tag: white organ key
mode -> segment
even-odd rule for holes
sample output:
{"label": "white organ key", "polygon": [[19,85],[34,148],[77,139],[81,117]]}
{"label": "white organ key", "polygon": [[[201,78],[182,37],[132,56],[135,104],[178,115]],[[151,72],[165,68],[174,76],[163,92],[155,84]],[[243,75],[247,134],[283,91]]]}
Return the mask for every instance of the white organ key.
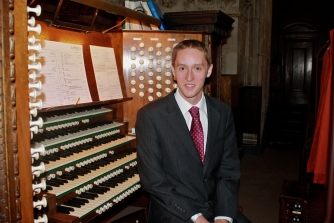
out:
{"label": "white organ key", "polygon": [[40,43],[39,43],[32,45],[28,45],[28,49],[27,47],[28,51],[32,51],[33,50],[38,52],[39,53],[40,53],[42,48]]}
{"label": "white organ key", "polygon": [[42,85],[41,81],[38,81],[34,83],[28,83],[28,88],[30,89],[34,89],[41,90],[42,89]]}
{"label": "white organ key", "polygon": [[28,19],[28,24],[31,26],[35,26],[35,18],[34,17],[30,17],[32,18]]}
{"label": "white organ key", "polygon": [[46,207],[47,205],[47,201],[45,197],[42,197],[42,199],[38,201],[34,202],[33,203],[33,207],[39,209],[37,210],[41,210],[42,207]]}
{"label": "white organ key", "polygon": [[29,26],[27,26],[27,31],[30,32],[34,32],[39,35],[41,32],[41,28],[40,24],[37,24],[37,25],[33,27]]}
{"label": "white organ key", "polygon": [[42,109],[42,101],[40,98],[38,101],[34,102],[29,102],[29,108],[33,108]]}
{"label": "white organ key", "polygon": [[93,170],[89,173],[82,176],[78,176],[78,178],[73,180],[69,180],[68,183],[64,184],[64,186],[60,187],[54,187],[51,191],[50,189],[50,193],[54,194],[58,197],[68,192],[73,189],[86,184],[90,182],[99,176],[99,175],[104,174],[113,170],[127,163],[136,159],[136,154],[135,152],[125,157],[114,162],[99,168],[100,169]]}
{"label": "white organ key", "polygon": [[42,128],[43,124],[43,120],[40,116],[36,121],[30,121],[30,126],[39,126],[37,127]]}
{"label": "white organ key", "polygon": [[37,72],[41,71],[41,67],[42,69],[41,64],[39,61],[38,63],[28,64],[28,70],[32,70],[33,69],[39,71]]}
{"label": "white organ key", "polygon": [[131,190],[129,188],[134,186],[135,187],[133,191],[137,190],[141,187],[138,184],[137,188],[135,185],[140,182],[139,181],[139,176],[140,175],[136,174],[134,176],[130,178],[126,181],[120,184],[116,187],[111,189],[102,195],[97,198],[93,200],[90,200],[86,205],[82,206],[79,208],[71,207],[75,210],[72,212],[70,212],[70,215],[76,216],[81,218],[83,217],[90,212],[95,211],[95,209],[98,214],[99,212],[100,211],[96,210],[98,208],[109,201],[114,200],[113,203],[118,203],[118,202],[123,199],[118,199],[119,201],[115,200],[120,194],[124,192],[124,194],[127,190]]}
{"label": "white organ key", "polygon": [[34,8],[27,6],[27,12],[30,13],[28,12],[33,12],[37,15],[35,16],[40,16],[41,12],[41,7],[42,6],[38,5]]}
{"label": "white organ key", "polygon": [[78,160],[84,157],[93,155],[95,153],[99,153],[103,151],[118,145],[123,144],[127,142],[129,142],[135,139],[136,138],[131,136],[128,136],[121,138],[99,146],[97,146],[91,149],[80,152],[68,157],[65,157],[61,158],[55,162],[51,162],[47,164],[45,164],[46,168],[47,171],[50,172],[63,166],[67,166],[70,163]]}
{"label": "white organ key", "polygon": [[48,219],[46,214],[42,214],[44,215],[42,217],[38,217],[38,219],[34,219],[34,223],[48,223]]}

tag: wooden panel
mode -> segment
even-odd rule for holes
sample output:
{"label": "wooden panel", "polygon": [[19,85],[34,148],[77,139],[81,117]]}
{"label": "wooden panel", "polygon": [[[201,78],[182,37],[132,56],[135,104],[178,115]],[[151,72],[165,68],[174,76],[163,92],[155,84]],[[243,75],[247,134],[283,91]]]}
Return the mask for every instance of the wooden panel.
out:
{"label": "wooden panel", "polygon": [[[133,98],[133,100],[125,103],[124,108],[124,119],[129,122],[129,132],[132,132],[135,125],[137,112],[141,107],[150,102],[165,96],[177,86],[173,79],[171,72],[171,52],[173,45],[185,39],[196,39],[202,41],[202,32],[163,31],[149,31],[145,32],[141,31],[124,31],[120,33],[110,33],[115,46],[115,40],[122,41],[123,51],[122,49],[123,59],[123,72],[128,96]],[[121,34],[122,38],[119,37]]]}

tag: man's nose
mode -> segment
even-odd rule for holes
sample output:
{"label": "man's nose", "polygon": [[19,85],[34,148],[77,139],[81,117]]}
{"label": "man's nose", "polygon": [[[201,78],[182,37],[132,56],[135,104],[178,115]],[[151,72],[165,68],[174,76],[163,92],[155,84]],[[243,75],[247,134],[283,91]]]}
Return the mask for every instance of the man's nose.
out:
{"label": "man's nose", "polygon": [[189,81],[193,80],[193,76],[194,78],[193,73],[191,70],[188,70],[186,77],[187,81]]}

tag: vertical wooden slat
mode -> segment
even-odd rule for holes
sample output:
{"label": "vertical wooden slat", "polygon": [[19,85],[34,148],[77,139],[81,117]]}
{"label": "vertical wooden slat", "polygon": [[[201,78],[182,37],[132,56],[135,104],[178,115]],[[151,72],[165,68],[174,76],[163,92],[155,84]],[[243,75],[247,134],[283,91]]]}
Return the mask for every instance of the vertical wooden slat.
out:
{"label": "vertical wooden slat", "polygon": [[27,21],[28,17],[27,10],[27,0],[14,0],[15,26],[14,24],[15,42],[15,75],[16,97],[16,127],[17,139],[17,143],[19,162],[19,168],[18,166],[20,185],[19,187],[20,191],[21,213],[21,221],[25,223],[33,222],[34,217],[33,214],[33,199],[32,188],[31,157],[30,145],[29,116],[29,108],[28,104],[29,100],[28,91],[28,60],[27,39],[28,35],[27,28]]}
{"label": "vertical wooden slat", "polygon": [[15,202],[16,198],[15,189],[9,186],[13,184],[15,178],[13,162],[13,158],[14,154],[12,142],[12,127],[11,122],[12,118],[11,109],[12,111],[11,92],[10,70],[12,61],[10,55],[13,44],[10,40],[10,38],[13,33],[13,17],[12,4],[10,8],[9,0],[3,0],[1,3],[1,84],[1,112],[0,127],[1,131],[0,135],[1,139],[0,145],[1,157],[0,163],[2,172],[1,177],[0,195],[2,200],[1,205],[1,220],[5,222],[16,222],[16,210],[17,210]]}

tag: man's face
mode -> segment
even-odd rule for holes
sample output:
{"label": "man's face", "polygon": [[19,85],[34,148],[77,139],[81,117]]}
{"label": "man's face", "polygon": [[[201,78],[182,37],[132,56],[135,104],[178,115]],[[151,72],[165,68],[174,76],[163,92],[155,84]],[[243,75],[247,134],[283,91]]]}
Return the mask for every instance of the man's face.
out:
{"label": "man's face", "polygon": [[177,54],[174,65],[172,69],[173,74],[176,80],[182,97],[191,104],[194,105],[200,101],[205,79],[211,75],[213,65],[212,64],[209,66],[205,58],[204,53],[196,49],[192,48],[188,48],[186,49],[180,50]]}

